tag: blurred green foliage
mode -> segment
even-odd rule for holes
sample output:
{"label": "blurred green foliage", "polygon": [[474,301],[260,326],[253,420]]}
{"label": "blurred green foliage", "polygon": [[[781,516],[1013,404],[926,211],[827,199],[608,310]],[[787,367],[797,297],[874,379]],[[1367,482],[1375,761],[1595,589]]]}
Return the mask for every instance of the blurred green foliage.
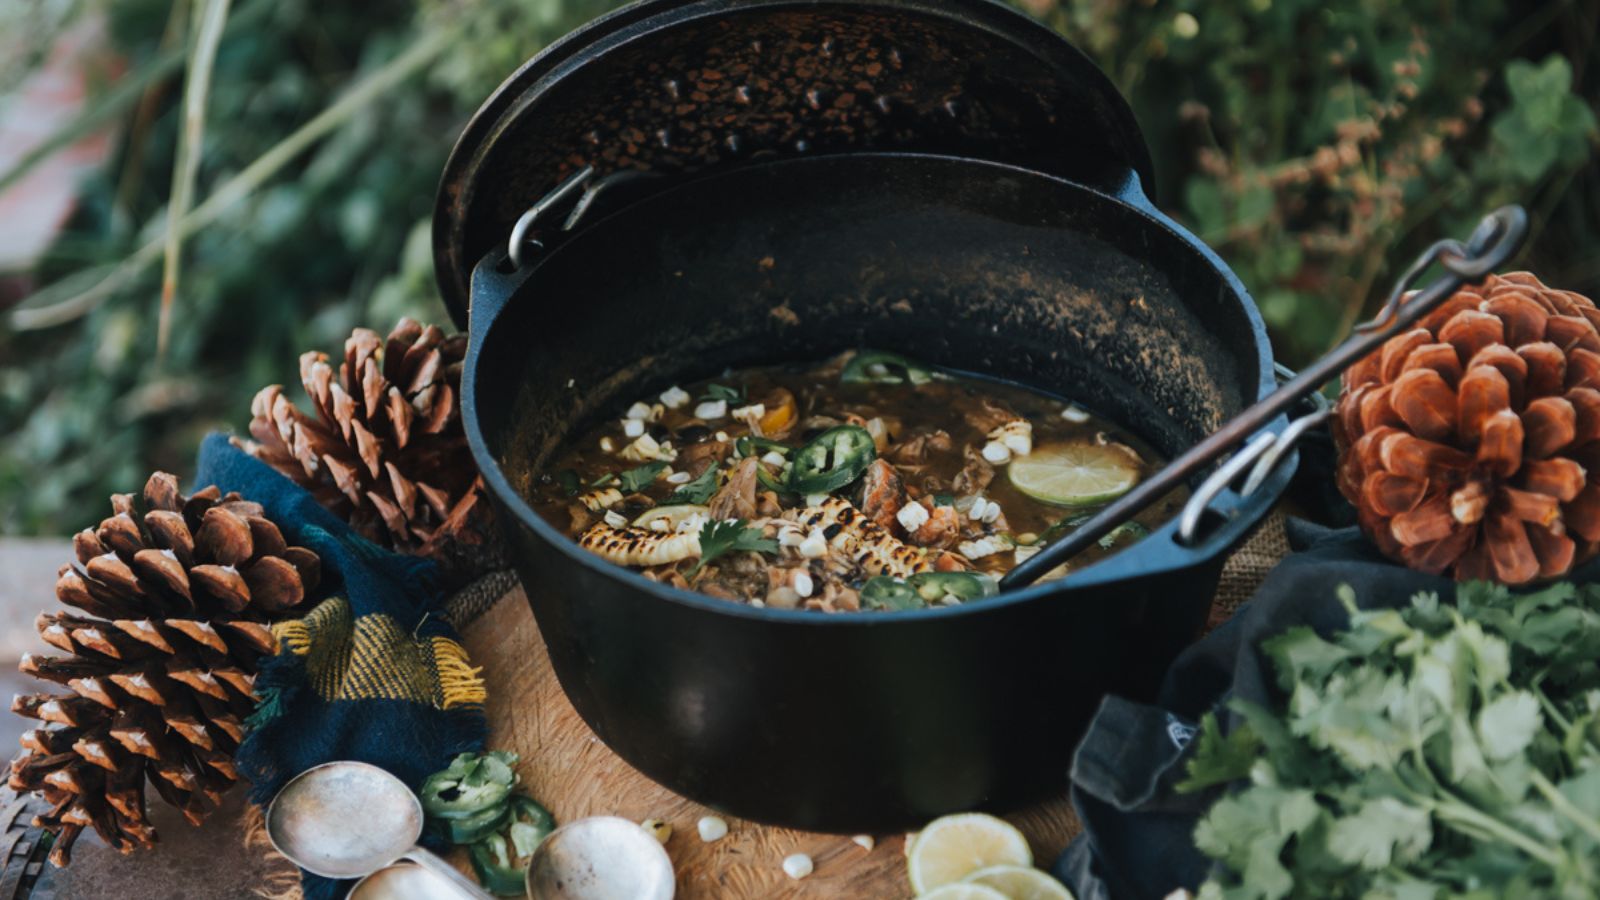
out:
{"label": "blurred green foliage", "polygon": [[[152,467],[186,472],[203,431],[245,425],[250,397],[264,383],[294,381],[301,350],[336,348],[353,325],[385,328],[402,313],[445,322],[434,288],[428,229],[437,177],[455,134],[499,81],[549,41],[614,5],[613,0],[377,0],[358,4],[279,0],[235,0],[212,78],[196,199],[202,202],[356,87],[393,74],[368,100],[323,122],[325,132],[189,238],[167,353],[155,353],[161,266],[119,273],[106,297],[63,325],[23,332],[0,317],[0,532],[65,532],[102,517],[107,493],[136,487]],[[1131,99],[1157,160],[1159,200],[1220,250],[1259,300],[1283,360],[1302,363],[1338,338],[1417,249],[1443,234],[1460,235],[1485,209],[1514,199],[1529,206],[1540,229],[1527,263],[1553,284],[1594,294],[1600,286],[1600,180],[1594,167],[1596,78],[1590,59],[1600,0],[1337,0],[1020,0],[1027,11],[1061,31],[1096,58]],[[0,303],[45,287],[24,309],[65,300],[165,232],[184,71],[156,72],[153,61],[183,50],[193,9],[167,0],[37,0],[0,6],[0,34],[27,34],[26,52],[0,53],[0,108],[61,31],[88,14],[106,17],[112,46],[149,85],[113,111],[120,135],[114,159],[84,185],[81,206],[46,257],[29,273],[0,273]]]}

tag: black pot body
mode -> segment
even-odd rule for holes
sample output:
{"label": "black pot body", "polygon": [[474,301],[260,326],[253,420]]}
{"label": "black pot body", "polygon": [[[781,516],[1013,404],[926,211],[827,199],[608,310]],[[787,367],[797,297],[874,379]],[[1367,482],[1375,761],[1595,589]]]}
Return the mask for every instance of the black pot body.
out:
{"label": "black pot body", "polygon": [[1144,207],[1134,188],[1120,197],[1005,165],[932,156],[864,154],[784,161],[698,177],[611,212],[513,273],[493,254],[473,274],[472,330],[462,398],[469,440],[514,544],[515,559],[561,684],[585,721],[628,762],[675,791],[736,815],[795,827],[849,832],[892,829],[958,809],[1011,807],[1064,786],[1074,743],[1105,692],[1144,696],[1205,619],[1224,552],[1263,516],[1288,479],[1287,467],[1249,499],[1225,493],[1203,542],[1184,547],[1168,525],[1126,551],[1072,576],[967,606],[887,614],[827,615],[746,607],[667,588],[591,556],[527,507],[522,493],[568,434],[650,392],[731,366],[813,358],[853,346],[878,347],[1070,396],[1128,425],[1169,454],[1188,446],[1274,385],[1264,328],[1236,279],[1194,239]]}

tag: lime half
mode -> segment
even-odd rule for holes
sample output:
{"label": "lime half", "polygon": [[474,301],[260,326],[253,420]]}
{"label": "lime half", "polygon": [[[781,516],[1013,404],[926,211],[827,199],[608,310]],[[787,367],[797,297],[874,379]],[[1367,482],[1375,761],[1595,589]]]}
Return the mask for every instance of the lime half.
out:
{"label": "lime half", "polygon": [[995,889],[1011,900],[1074,900],[1073,895],[1058,881],[1046,873],[1034,868],[1011,865],[1000,865],[983,869],[966,876],[964,883],[981,885]]}
{"label": "lime half", "polygon": [[[919,896],[946,885],[954,885],[976,871],[1000,865],[1032,866],[1032,855],[1026,839],[1015,827],[1000,819],[985,814],[969,813],[946,816],[933,821],[916,836],[908,855],[909,878],[913,889]],[[958,894],[952,896],[983,897],[987,894]]]}
{"label": "lime half", "polygon": [[1079,507],[1101,505],[1125,493],[1139,481],[1141,461],[1137,452],[1123,444],[1074,441],[1041,445],[1034,448],[1031,454],[1013,459],[1008,468],[1008,475],[1013,485],[1022,493],[1037,500],[1058,506]]}
{"label": "lime half", "polygon": [[919,895],[919,900],[1012,900],[1007,895],[993,888],[982,885],[963,883],[955,883],[938,888],[928,893]]}

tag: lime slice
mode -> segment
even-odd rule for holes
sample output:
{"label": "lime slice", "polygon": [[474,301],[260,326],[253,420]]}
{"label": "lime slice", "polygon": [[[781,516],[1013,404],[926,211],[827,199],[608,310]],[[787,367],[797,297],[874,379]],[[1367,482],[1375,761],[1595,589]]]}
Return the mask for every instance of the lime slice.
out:
{"label": "lime slice", "polygon": [[1019,491],[1037,500],[1055,505],[1077,507],[1101,505],[1125,493],[1140,480],[1140,457],[1132,448],[1113,442],[1102,444],[1088,440],[1037,446],[1030,455],[1014,458],[1008,468],[1009,479]]}
{"label": "lime slice", "polygon": [[1073,895],[1060,883],[1045,872],[1033,868],[1009,865],[987,867],[965,877],[964,883],[981,885],[993,888],[1012,900],[1074,900]]}
{"label": "lime slice", "polygon": [[993,888],[977,884],[957,883],[944,886],[925,894],[918,895],[919,900],[1010,900],[1007,895]]}
{"label": "lime slice", "polygon": [[[946,885],[952,885],[978,870],[1000,865],[1031,866],[1032,856],[1027,841],[1017,829],[1001,819],[983,814],[969,813],[942,817],[932,822],[918,834],[908,856],[909,878],[914,891],[920,895]],[[983,894],[957,896],[983,897]]]}

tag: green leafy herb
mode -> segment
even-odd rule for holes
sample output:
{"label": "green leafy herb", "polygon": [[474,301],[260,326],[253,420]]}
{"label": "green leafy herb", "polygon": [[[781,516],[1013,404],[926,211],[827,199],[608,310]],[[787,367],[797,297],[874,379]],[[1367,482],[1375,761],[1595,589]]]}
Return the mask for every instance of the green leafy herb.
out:
{"label": "green leafy herb", "polygon": [[616,473],[605,473],[589,483],[589,488],[603,488],[617,482],[618,479]]}
{"label": "green leafy herb", "polygon": [[1326,638],[1307,628],[1292,628],[1262,643],[1284,697],[1269,708],[1236,701],[1231,707],[1243,720],[1225,735],[1212,715],[1203,720],[1180,792],[1238,783],[1245,787],[1218,799],[1195,829],[1196,846],[1221,864],[1199,893],[1200,900],[1277,900],[1283,898],[1591,897],[1600,895],[1600,868],[1593,864],[1600,844],[1600,586],[1558,585],[1518,596],[1499,586],[1473,582],[1458,587],[1455,608],[1442,605],[1434,594],[1418,594],[1406,608],[1359,609],[1348,587],[1338,593],[1350,616],[1349,629]]}
{"label": "green leafy herb", "polygon": [[700,534],[701,556],[687,574],[692,577],[706,564],[728,553],[741,551],[774,554],[778,553],[778,545],[775,540],[763,537],[761,529],[747,526],[742,518],[734,521],[721,521],[707,522],[702,528]]}
{"label": "green leafy herb", "polygon": [[554,477],[558,485],[569,498],[578,494],[582,486],[580,478],[574,470],[564,469],[555,473]]}
{"label": "green leafy herb", "polygon": [[667,467],[666,462],[655,461],[645,463],[635,468],[620,473],[620,488],[626,495],[638,492],[649,486]]}
{"label": "green leafy herb", "polygon": [[718,468],[713,465],[708,467],[699,476],[681,486],[664,501],[664,505],[690,504],[705,505],[716,491],[718,484]]}
{"label": "green leafy herb", "polygon": [[706,392],[700,399],[704,401],[725,401],[731,404],[743,403],[746,398],[746,387],[742,385],[731,387],[714,383],[707,386]]}

